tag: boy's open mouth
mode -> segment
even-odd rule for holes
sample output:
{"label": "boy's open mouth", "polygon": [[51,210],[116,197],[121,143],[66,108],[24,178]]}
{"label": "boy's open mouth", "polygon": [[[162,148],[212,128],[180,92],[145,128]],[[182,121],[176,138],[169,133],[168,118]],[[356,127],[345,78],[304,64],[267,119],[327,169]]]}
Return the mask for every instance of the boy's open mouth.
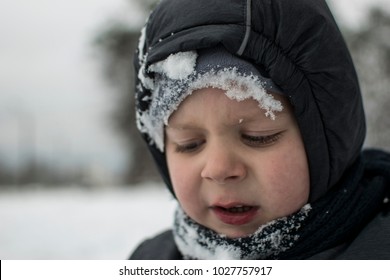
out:
{"label": "boy's open mouth", "polygon": [[234,225],[242,225],[250,222],[256,215],[258,211],[259,207],[255,206],[245,205],[225,206],[221,206],[217,205],[211,208],[216,217],[224,223]]}
{"label": "boy's open mouth", "polygon": [[220,209],[220,210],[229,212],[230,213],[242,213],[250,211],[252,208],[253,210],[253,206],[238,206],[227,208],[219,206],[216,207]]}

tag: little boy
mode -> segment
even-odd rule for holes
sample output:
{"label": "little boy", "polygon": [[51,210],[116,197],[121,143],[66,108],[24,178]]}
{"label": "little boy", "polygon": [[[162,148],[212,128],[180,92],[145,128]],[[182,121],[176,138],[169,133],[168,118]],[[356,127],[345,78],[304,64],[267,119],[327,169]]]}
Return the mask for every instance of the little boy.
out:
{"label": "little boy", "polygon": [[301,0],[292,1],[272,0],[244,1],[224,0],[163,0],[152,13],[142,33],[135,63],[137,74],[137,124],[145,139],[167,186],[179,203],[175,216],[173,229],[141,244],[132,255],[130,259],[390,259],[390,222],[388,197],[390,186],[390,155],[380,151],[362,151],[365,134],[365,118],[358,81],[349,52],[325,1]]}

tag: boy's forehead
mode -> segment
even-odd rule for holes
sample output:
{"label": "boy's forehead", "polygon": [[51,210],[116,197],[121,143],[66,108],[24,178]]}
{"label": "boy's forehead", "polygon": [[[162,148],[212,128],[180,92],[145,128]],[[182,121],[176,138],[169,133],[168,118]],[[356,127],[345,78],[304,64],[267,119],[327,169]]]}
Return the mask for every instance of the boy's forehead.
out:
{"label": "boy's forehead", "polygon": [[248,99],[240,101],[234,100],[225,95],[223,91],[216,89],[202,89],[204,90],[194,92],[191,96],[187,97],[178,108],[170,117],[168,121],[168,127],[181,130],[192,129],[199,126],[199,123],[206,122],[218,121],[222,124],[228,126],[235,126],[243,124],[260,123],[268,123],[272,124],[288,117],[293,117],[288,105],[283,98],[279,99],[287,110],[284,109],[279,112],[275,112],[275,120],[266,115],[266,110],[260,108],[258,101],[252,99]]}

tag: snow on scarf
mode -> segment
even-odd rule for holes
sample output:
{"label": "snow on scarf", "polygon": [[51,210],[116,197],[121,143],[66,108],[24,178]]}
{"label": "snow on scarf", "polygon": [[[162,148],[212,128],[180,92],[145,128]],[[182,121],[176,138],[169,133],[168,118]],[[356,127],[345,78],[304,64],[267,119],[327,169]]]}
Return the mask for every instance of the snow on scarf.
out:
{"label": "snow on scarf", "polygon": [[270,222],[260,227],[256,232],[249,236],[245,237],[232,239],[217,233],[197,223],[184,213],[180,206],[176,210],[175,217],[174,230],[173,230],[175,241],[180,251],[185,259],[229,259],[233,260],[246,259],[264,259],[272,257],[276,257],[279,253],[288,249],[299,239],[299,229],[306,218],[310,209],[310,204],[306,205],[297,213],[288,217],[284,217]]}

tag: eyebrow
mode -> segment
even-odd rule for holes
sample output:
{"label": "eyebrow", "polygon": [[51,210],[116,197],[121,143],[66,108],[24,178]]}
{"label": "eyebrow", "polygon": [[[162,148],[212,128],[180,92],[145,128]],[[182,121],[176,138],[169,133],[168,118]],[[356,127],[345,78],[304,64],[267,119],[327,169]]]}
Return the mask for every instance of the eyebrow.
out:
{"label": "eyebrow", "polygon": [[174,124],[172,125],[168,123],[169,124],[165,126],[166,129],[175,130],[189,130],[200,129],[199,126],[192,124],[180,124],[182,123]]}
{"label": "eyebrow", "polygon": [[[259,123],[264,122],[265,119],[267,119],[271,122],[277,121],[275,120],[271,120],[269,117],[265,116],[263,117],[247,115],[242,115],[240,116],[236,116],[238,117],[233,120],[229,121],[231,120],[225,122],[224,125],[229,126],[236,126],[253,123]],[[171,130],[181,131],[190,130],[202,130],[202,126],[201,128],[198,124],[192,122],[184,123],[179,121],[176,123],[172,123],[174,124],[169,123],[165,127],[166,129]],[[278,113],[276,117],[277,118],[281,118],[285,115],[283,111]]]}
{"label": "eyebrow", "polygon": [[[250,112],[243,112],[236,114],[232,120],[226,120],[225,125],[228,126],[235,126],[249,123],[258,122],[262,122],[266,120],[273,122],[279,118],[283,120],[286,116],[288,111],[285,105],[283,105],[283,110],[275,112],[276,118],[277,119],[273,120],[268,116],[266,116],[265,111],[261,110],[262,114],[261,116]],[[198,123],[194,122],[191,120],[188,122],[182,122],[181,120],[177,120],[177,123],[172,124],[169,120],[165,128],[175,130],[202,130]]]}

